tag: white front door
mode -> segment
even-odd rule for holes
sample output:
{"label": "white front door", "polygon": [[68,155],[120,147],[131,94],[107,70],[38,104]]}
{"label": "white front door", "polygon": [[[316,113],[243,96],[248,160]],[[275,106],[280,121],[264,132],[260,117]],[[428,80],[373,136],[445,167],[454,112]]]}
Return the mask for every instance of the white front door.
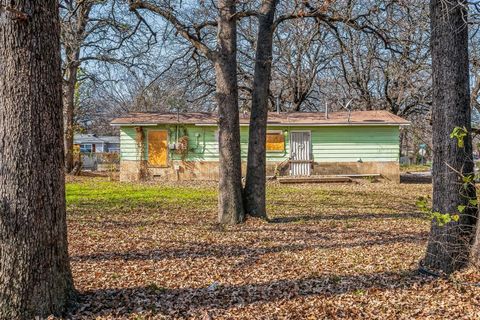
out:
{"label": "white front door", "polygon": [[297,131],[299,132],[292,131],[290,137],[290,160],[291,176],[309,176],[311,173],[311,133],[307,131]]}

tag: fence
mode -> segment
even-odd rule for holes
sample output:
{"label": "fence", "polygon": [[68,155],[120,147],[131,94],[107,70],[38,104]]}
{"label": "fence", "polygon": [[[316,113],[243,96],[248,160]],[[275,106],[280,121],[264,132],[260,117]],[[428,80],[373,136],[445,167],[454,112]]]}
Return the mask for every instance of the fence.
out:
{"label": "fence", "polygon": [[117,171],[119,167],[120,159],[119,153],[109,152],[111,153],[81,153],[82,165],[82,169],[90,170],[95,171]]}

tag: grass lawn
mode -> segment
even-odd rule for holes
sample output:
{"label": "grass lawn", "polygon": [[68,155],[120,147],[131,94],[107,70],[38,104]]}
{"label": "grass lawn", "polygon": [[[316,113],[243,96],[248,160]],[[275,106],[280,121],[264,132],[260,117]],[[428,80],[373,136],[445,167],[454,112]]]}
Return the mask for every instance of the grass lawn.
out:
{"label": "grass lawn", "polygon": [[[70,251],[75,284],[80,293],[78,307],[70,313],[69,318],[117,318],[148,319],[152,318],[247,319],[480,319],[480,288],[450,280],[434,279],[418,275],[416,269],[425,249],[429,226],[415,207],[415,198],[431,193],[431,185],[368,183],[283,186],[273,183],[268,186],[268,209],[271,223],[253,219],[240,226],[224,227],[216,224],[216,184],[205,182],[151,185],[110,182],[97,178],[89,178],[67,183],[67,199]],[[461,280],[476,278],[474,273],[464,272],[454,277]]]}

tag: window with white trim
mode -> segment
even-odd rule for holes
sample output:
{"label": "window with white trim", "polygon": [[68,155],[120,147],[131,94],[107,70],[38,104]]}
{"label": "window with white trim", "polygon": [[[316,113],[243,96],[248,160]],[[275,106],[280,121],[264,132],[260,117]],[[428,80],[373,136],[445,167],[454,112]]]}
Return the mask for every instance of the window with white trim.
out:
{"label": "window with white trim", "polygon": [[93,148],[92,144],[80,144],[80,152],[83,153],[91,153],[93,152]]}

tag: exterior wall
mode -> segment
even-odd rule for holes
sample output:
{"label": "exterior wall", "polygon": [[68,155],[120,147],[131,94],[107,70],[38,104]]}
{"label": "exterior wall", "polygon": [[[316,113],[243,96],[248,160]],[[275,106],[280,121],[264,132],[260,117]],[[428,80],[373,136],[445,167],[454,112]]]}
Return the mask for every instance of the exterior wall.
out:
{"label": "exterior wall", "polygon": [[[269,127],[270,130],[282,130],[285,135],[285,150],[280,152],[267,152],[267,174],[272,175],[277,167],[282,175],[289,175],[288,162],[290,150],[289,136],[291,131],[311,131],[313,169],[312,174],[368,174],[379,173],[391,180],[399,181],[399,128],[395,126],[340,126],[318,127]],[[143,152],[137,147],[136,136],[136,129],[132,127],[122,127],[120,135],[121,149],[121,179],[127,181],[139,176],[140,160],[143,160],[143,167],[148,168],[149,177],[173,180],[179,179],[186,180],[194,179],[213,180],[218,179],[218,158],[217,127],[186,125],[177,127],[173,125],[162,126],[149,126],[143,127],[145,139],[143,146]],[[177,132],[179,137],[189,135],[189,153],[182,161],[182,156],[170,149],[168,156],[169,166],[165,168],[157,168],[148,166],[148,143],[147,139],[149,130],[168,130],[168,144],[175,144]],[[241,126],[241,150],[242,160],[246,161],[248,142],[248,127]]]}
{"label": "exterior wall", "polygon": [[[122,160],[120,168],[120,181],[138,181],[143,179],[152,180],[156,179],[173,181],[182,180],[218,180],[218,161],[172,161],[170,166],[166,168],[155,168],[151,167],[147,169],[146,173],[142,173],[140,161]],[[398,162],[330,162],[322,163],[314,162],[312,171],[313,175],[335,175],[376,174],[380,174],[389,181],[396,182],[400,182],[400,174]],[[277,170],[280,175],[288,175],[289,170],[288,165],[278,167],[279,162],[267,162],[267,176],[273,176]],[[242,162],[242,172],[245,173],[246,166],[246,162]]]}

